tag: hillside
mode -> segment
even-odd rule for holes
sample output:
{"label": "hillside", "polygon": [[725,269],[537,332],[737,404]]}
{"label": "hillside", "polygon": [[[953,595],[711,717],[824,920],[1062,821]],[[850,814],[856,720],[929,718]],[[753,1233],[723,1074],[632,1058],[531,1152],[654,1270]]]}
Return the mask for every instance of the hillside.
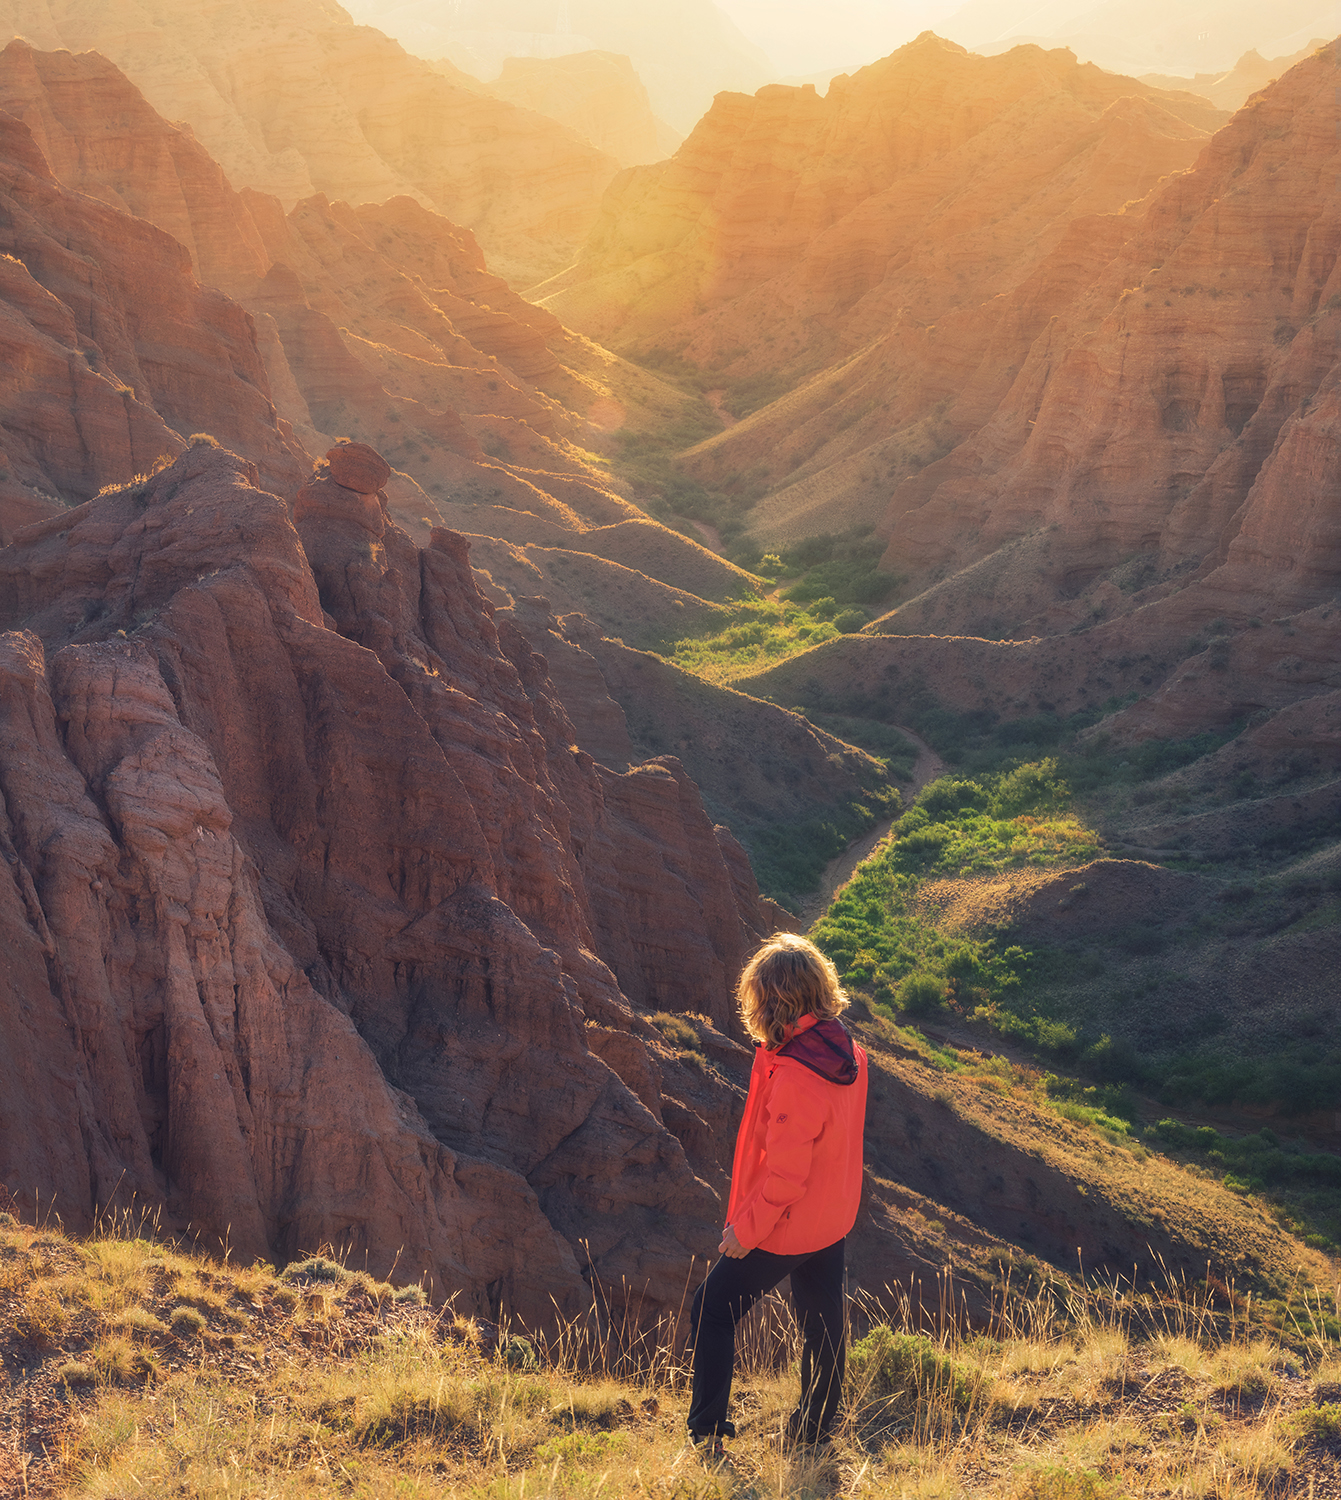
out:
{"label": "hillside", "polygon": [[157,1221],[132,1205],[106,1216],[90,1239],[66,1235],[49,1217],[37,1228],[0,1215],[0,1485],[32,1496],[114,1494],[130,1480],[153,1493],[206,1493],[241,1481],[285,1500],[330,1486],[332,1471],[372,1493],[420,1489],[456,1496],[531,1484],[565,1500],[602,1488],[635,1494],[646,1473],[666,1474],[679,1489],[717,1497],[773,1492],[813,1500],[835,1492],[874,1497],[914,1484],[1013,1500],[1171,1488],[1188,1481],[1244,1497],[1325,1494],[1337,1476],[1336,1326],[1317,1301],[1283,1331],[1234,1288],[1167,1275],[1152,1294],[1059,1275],[1030,1257],[997,1256],[993,1338],[977,1336],[959,1318],[934,1327],[909,1309],[885,1309],[859,1293],[854,1304],[848,1397],[833,1447],[815,1453],[781,1446],[777,1435],[794,1400],[795,1321],[776,1299],[744,1329],[737,1394],[741,1432],[726,1463],[709,1475],[679,1456],[687,1398],[682,1321],[671,1315],[640,1338],[598,1298],[548,1336],[426,1304],[425,1288],[402,1269],[394,1286],[326,1253],[307,1257],[283,1269],[208,1254],[162,1235]]}
{"label": "hillside", "polygon": [[564,266],[594,220],[601,193],[619,168],[617,162],[553,120],[450,80],[371,26],[354,26],[345,10],[324,0],[254,0],[206,11],[180,0],[154,6],[151,20],[142,9],[114,0],[69,7],[42,0],[4,0],[0,5],[0,43],[17,34],[41,50],[97,51],[120,67],[164,119],[184,122],[235,185],[279,197],[286,210],[317,192],[359,206],[404,193],[477,233],[495,266],[524,285]]}
{"label": "hillside", "polygon": [[1168,174],[1190,166],[1225,116],[1194,95],[1169,94],[1031,46],[988,60],[927,34],[887,58],[833,83],[823,99],[813,89],[771,86],[752,97],[722,95],[672,161],[639,170],[613,184],[575,267],[531,293],[573,328],[663,368],[671,354],[713,385],[746,395],[742,421],[690,450],[683,463],[698,480],[749,507],[746,527],[761,546],[878,520],[890,489],[991,413],[1033,338],[1068,296],[1065,270],[1036,290],[1039,269],[1087,244],[1089,215],[1117,213]]}

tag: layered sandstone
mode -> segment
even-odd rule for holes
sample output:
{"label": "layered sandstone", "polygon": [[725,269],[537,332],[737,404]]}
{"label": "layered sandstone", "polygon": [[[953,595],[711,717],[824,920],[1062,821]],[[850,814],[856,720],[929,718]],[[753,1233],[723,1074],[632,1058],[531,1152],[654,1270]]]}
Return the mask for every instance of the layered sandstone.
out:
{"label": "layered sandstone", "polygon": [[[278,200],[249,189],[238,192],[189,130],[165,122],[114,65],[96,54],[43,53],[17,40],[0,53],[0,104],[28,124],[62,183],[163,228],[189,250],[199,279],[228,293],[250,313],[270,395],[308,452],[321,453],[338,433],[371,441],[392,456],[402,476],[389,491],[398,515],[423,539],[442,516],[431,497],[506,489],[516,508],[577,503],[569,530],[637,514],[566,443],[587,426],[577,405],[601,400],[600,388],[568,373],[549,344],[564,348],[564,336],[554,317],[522,300],[489,271],[474,235],[404,196],[356,209],[314,195],[286,213]],[[225,435],[244,455],[265,462],[235,427]]]}
{"label": "layered sandstone", "polygon": [[[729,384],[763,374],[793,390],[687,455],[688,468],[719,488],[771,491],[751,517],[753,533],[770,543],[877,518],[892,481],[917,471],[990,413],[1039,329],[1096,270],[1084,223],[1145,195],[1163,176],[1191,165],[1223,116],[1190,94],[1170,94],[1078,64],[1070,53],[1022,47],[1000,58],[977,57],[928,33],[879,63],[834,80],[825,98],[808,87],[770,86],[752,98],[722,95],[673,160],[620,178],[607,193],[601,220],[573,269],[538,291],[565,322],[617,348],[676,350]],[[1078,254],[1086,269],[1077,276],[1051,271],[1052,286],[1030,287],[1052,257]]]}
{"label": "layered sandstone", "polygon": [[733,1093],[678,1063],[643,1017],[645,1007],[701,1011],[718,1021],[703,1036],[733,1068],[727,1002],[735,969],[772,919],[675,761],[610,772],[580,750],[539,655],[476,592],[463,539],[442,530],[422,552],[391,524],[373,484],[387,472],[373,452],[346,448],[298,496],[293,507],[256,487],[256,469],[218,449],[197,446],[136,493],[113,493],[23,532],[0,557],[4,677],[0,773],[9,874],[2,891],[8,965],[0,1011],[11,1084],[0,1107],[0,1180],[59,1192],[67,1222],[81,1222],[121,1184],[244,1255],[289,1255],[328,1241],[433,1272],[435,1286],[486,1312],[505,1304],[534,1318],[586,1296],[583,1275],[676,1297],[691,1253],[707,1251],[717,1220]]}
{"label": "layered sandstone", "polygon": [[[546,300],[567,322],[620,347],[667,337],[701,362],[735,347],[748,317],[761,317],[740,368],[812,363],[820,351],[861,348],[890,313],[907,304],[926,320],[1015,286],[1057,243],[1070,219],[1142,197],[1160,177],[1190,163],[1222,117],[1199,98],[1170,95],[1031,46],[988,60],[927,33],[882,61],[835,80],[824,98],[811,87],[768,86],[753,96],[722,95],[672,160],[622,177],[606,196],[599,223],[577,261]],[[804,317],[817,322],[804,352],[794,348]]]}
{"label": "layered sandstone", "polygon": [[[1341,566],[1334,489],[1335,372],[1341,350],[1336,234],[1338,150],[1335,59],[1328,52],[1301,64],[1234,117],[1190,172],[1157,193],[1073,309],[1038,336],[1004,400],[977,434],[895,494],[888,513],[889,563],[917,578],[985,558],[1014,537],[1035,562],[1030,576],[1002,567],[1005,628],[1048,627],[1039,607],[1089,591],[1084,609],[1097,608],[1105,574],[1139,556],[1145,569],[1102,600],[1101,614],[1129,616],[1126,633],[1186,632],[1220,621],[1219,631],[1320,607],[1333,598]],[[923,615],[941,586],[911,608],[908,624]]]}
{"label": "layered sandstone", "polygon": [[181,451],[192,432],[205,431],[248,453],[273,487],[293,487],[306,466],[306,456],[275,407],[250,320],[240,306],[194,279],[186,249],[152,224],[69,190],[56,180],[24,123],[0,111],[0,300],[8,333],[5,386],[0,418],[9,482],[60,500],[82,502],[108,483],[123,483]]}
{"label": "layered sandstone", "polygon": [[0,35],[21,35],[39,49],[97,50],[125,72],[164,118],[185,122],[235,185],[277,196],[287,207],[318,192],[359,205],[406,193],[477,231],[497,264],[524,282],[562,267],[591,225],[601,193],[619,167],[615,161],[554,121],[452,82],[372,27],[356,27],[342,8],[315,0],[242,0],[241,4],[205,6],[169,0],[145,16],[114,0],[69,9],[41,0],[5,0],[0,6]]}

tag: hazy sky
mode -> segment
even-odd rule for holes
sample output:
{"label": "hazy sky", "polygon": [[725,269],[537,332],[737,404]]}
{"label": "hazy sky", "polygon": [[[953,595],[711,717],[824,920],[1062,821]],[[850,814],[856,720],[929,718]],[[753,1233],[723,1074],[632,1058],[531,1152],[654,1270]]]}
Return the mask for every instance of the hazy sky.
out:
{"label": "hazy sky", "polygon": [[717,0],[721,7],[749,38],[764,48],[782,75],[805,75],[837,67],[858,66],[883,56],[958,9],[963,0]]}

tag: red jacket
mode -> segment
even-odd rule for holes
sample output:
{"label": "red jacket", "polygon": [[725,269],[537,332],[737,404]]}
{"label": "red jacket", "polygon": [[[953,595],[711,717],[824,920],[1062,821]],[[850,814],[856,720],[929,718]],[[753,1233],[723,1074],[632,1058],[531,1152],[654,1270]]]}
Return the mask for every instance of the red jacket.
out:
{"label": "red jacket", "polygon": [[[823,1032],[852,1047],[856,1076],[850,1085],[832,1081],[799,1060],[761,1047],[756,1050],[749,1091],[736,1145],[727,1220],[745,1249],[761,1248],[776,1254],[804,1254],[827,1247],[847,1234],[855,1222],[862,1186],[863,1134],[867,1086],[867,1055],[833,1022],[827,1022]],[[795,1036],[816,1025],[817,1017],[805,1016],[797,1025]]]}

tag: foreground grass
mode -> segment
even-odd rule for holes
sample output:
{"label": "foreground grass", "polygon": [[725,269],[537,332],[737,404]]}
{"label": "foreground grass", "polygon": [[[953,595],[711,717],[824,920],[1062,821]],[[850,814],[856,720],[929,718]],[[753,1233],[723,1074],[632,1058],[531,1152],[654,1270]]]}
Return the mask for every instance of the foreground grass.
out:
{"label": "foreground grass", "polygon": [[639,1495],[694,1499],[848,1494],[1067,1500],[1104,1496],[1283,1497],[1338,1478],[1337,1350],[1324,1338],[1298,1352],[1261,1333],[1248,1311],[1216,1310],[1209,1296],[1134,1303],[1054,1282],[1031,1300],[1002,1298],[1012,1310],[987,1331],[930,1335],[884,1321],[853,1343],[841,1435],[822,1455],[787,1452],[777,1440],[795,1397],[795,1332],[783,1302],[766,1305],[743,1338],[735,1412],[742,1432],[728,1465],[710,1473],[680,1454],[686,1375],[669,1339],[636,1372],[614,1379],[609,1358],[569,1334],[550,1347],[396,1297],[389,1288],[316,1259],[277,1276],[269,1267],[237,1269],[137,1238],[77,1240],[12,1224],[0,1228],[0,1303],[4,1319],[0,1492],[17,1495],[270,1497],[345,1496],[581,1497]]}

